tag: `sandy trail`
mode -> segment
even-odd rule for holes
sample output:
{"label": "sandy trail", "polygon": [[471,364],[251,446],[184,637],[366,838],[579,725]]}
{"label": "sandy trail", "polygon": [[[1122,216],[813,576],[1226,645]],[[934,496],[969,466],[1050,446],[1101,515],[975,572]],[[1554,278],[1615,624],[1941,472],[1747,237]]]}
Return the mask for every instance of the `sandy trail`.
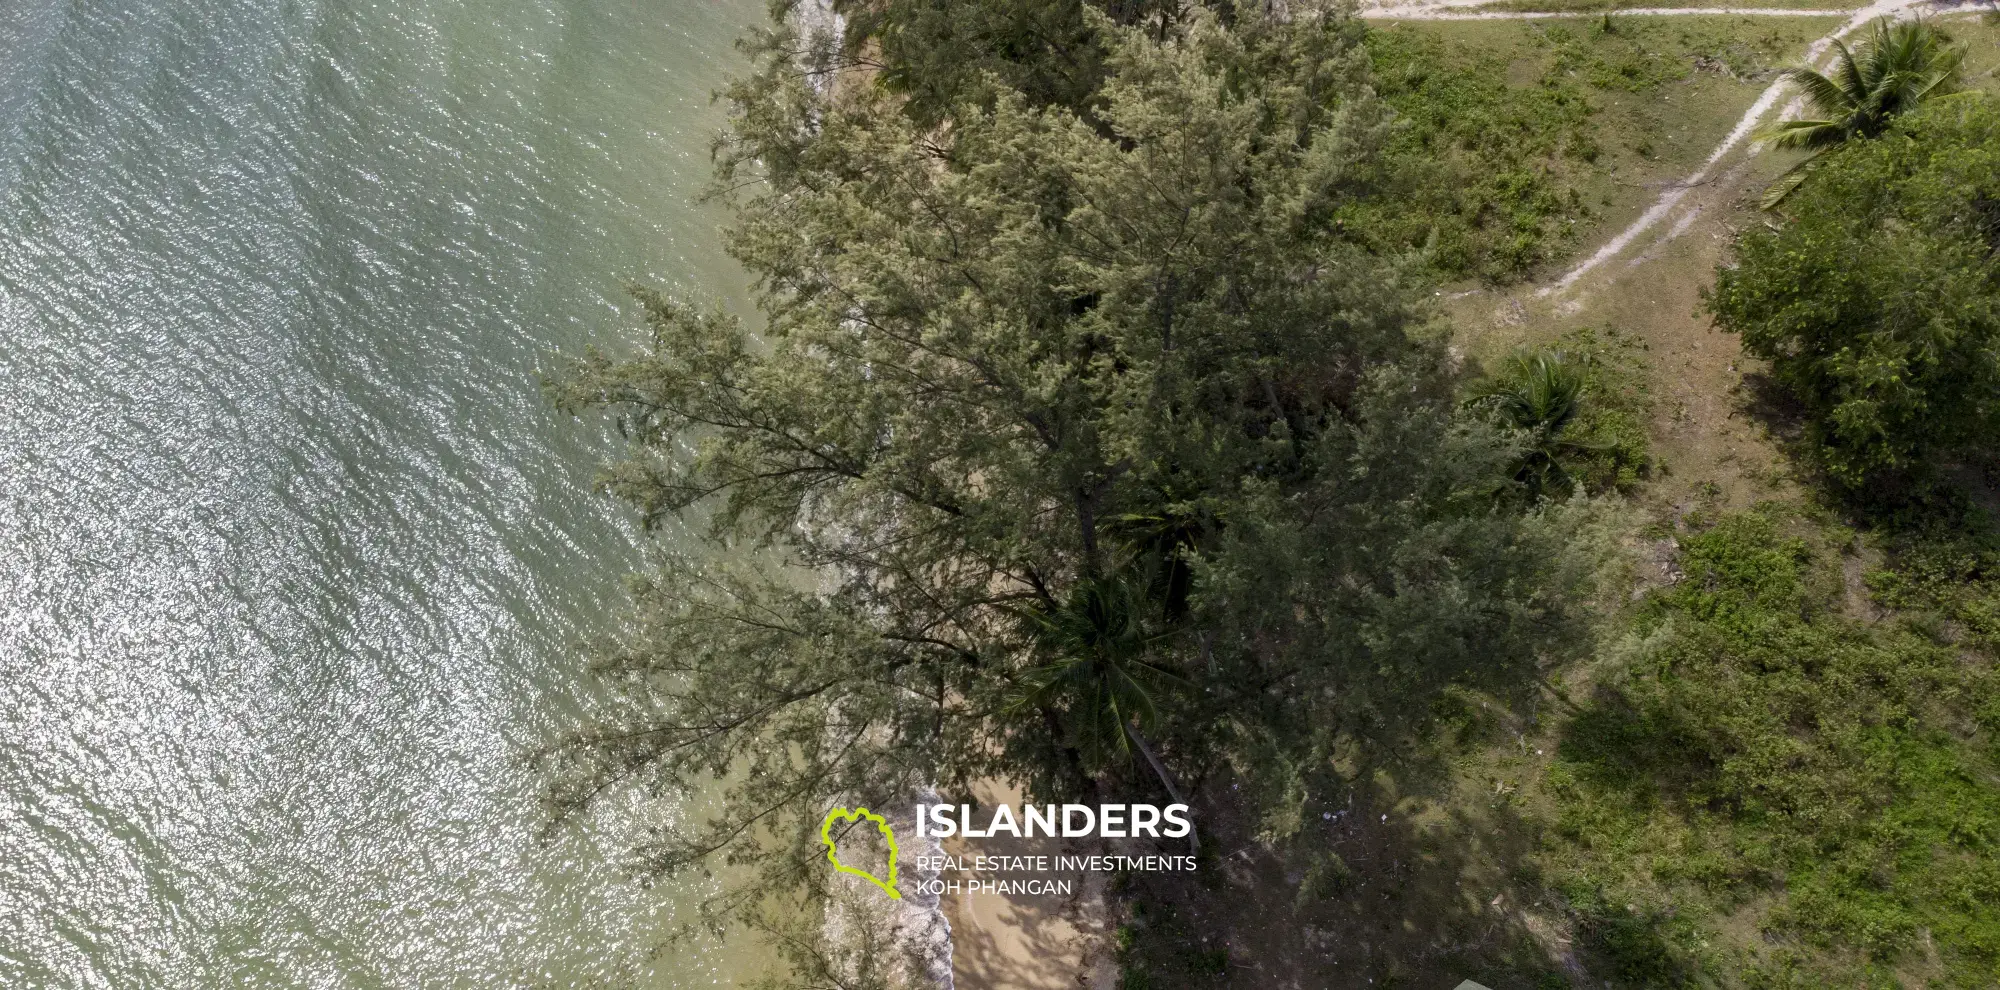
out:
{"label": "sandy trail", "polygon": [[[1754,16],[1850,16],[1838,29],[1808,46],[1805,61],[1817,67],[1835,42],[1877,18],[1913,16],[1920,7],[1933,4],[1936,0],[1879,0],[1859,9],[1803,10],[1780,8],[1633,8],[1614,11],[1543,13],[1508,11],[1482,11],[1475,8],[1492,0],[1430,0],[1426,2],[1394,4],[1372,3],[1362,6],[1360,17],[1382,20],[1467,20],[1544,19],[1560,17],[1596,17],[1610,12],[1618,15],[1679,16],[1749,15]],[[1695,173],[1666,189],[1647,211],[1583,262],[1535,294],[1541,298],[1565,291],[1587,274],[1626,250],[1635,240],[1669,216],[1692,189],[1709,181],[1720,161],[1746,141],[1765,116],[1775,108],[1791,84],[1782,78],[1767,88]]]}
{"label": "sandy trail", "polygon": [[[1591,256],[1555,282],[1537,291],[1536,296],[1545,297],[1567,290],[1586,274],[1620,254],[1643,234],[1671,214],[1691,190],[1708,181],[1720,162],[1746,140],[1791,87],[1790,81],[1781,79],[1769,86],[1745,113],[1722,143],[1718,145],[1696,172],[1666,190],[1646,212]],[[1913,16],[1919,7],[1925,6],[1931,0],[1877,0],[1870,5],[1856,10],[1839,29],[1809,45],[1805,60],[1807,64],[1819,66],[1834,42],[1877,18]]]}
{"label": "sandy trail", "polygon": [[1620,16],[1659,16],[1732,15],[1786,17],[1822,17],[1847,15],[1851,9],[1810,9],[1747,7],[1705,8],[1668,7],[1650,8],[1629,8],[1607,11],[1530,12],[1514,11],[1488,11],[1473,9],[1492,0],[1445,0],[1431,4],[1366,7],[1358,12],[1363,19],[1384,20],[1474,21],[1481,20],[1541,20],[1567,18],[1596,18],[1608,13]]}

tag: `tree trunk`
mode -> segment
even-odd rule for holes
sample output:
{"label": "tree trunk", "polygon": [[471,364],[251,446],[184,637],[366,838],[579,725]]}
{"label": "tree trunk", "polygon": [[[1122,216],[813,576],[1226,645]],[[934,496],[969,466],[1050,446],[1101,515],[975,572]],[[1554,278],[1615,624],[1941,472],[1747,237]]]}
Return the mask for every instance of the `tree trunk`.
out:
{"label": "tree trunk", "polygon": [[1059,718],[1054,711],[1045,705],[1037,705],[1038,710],[1042,718],[1052,747],[1057,755],[1062,761],[1063,768],[1069,772],[1073,781],[1088,786],[1094,786],[1094,779],[1084,770],[1081,755],[1075,747],[1064,744],[1062,728]]}
{"label": "tree trunk", "polygon": [[[1129,735],[1176,803],[1188,804],[1166,769],[1138,729],[1136,724],[1127,722],[1126,728]],[[1198,856],[1200,849],[1197,831],[1190,817],[1188,838],[1192,855]]]}

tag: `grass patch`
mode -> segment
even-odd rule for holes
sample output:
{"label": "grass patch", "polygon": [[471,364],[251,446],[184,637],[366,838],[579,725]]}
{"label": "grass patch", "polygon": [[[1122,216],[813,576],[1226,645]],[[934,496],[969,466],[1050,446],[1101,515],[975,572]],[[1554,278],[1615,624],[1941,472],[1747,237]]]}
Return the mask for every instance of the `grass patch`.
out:
{"label": "grass patch", "polygon": [[1382,94],[1405,123],[1392,140],[1377,180],[1384,195],[1358,203],[1346,220],[1385,251],[1428,247],[1440,277],[1505,283],[1521,280],[1586,240],[1607,220],[1616,222],[1650,198],[1653,189],[1703,159],[1760,89],[1759,81],[1837,23],[1833,18],[1772,19],[1723,16],[1592,20],[1404,23],[1370,29],[1367,41]]}
{"label": "grass patch", "polygon": [[1572,451],[1566,454],[1566,473],[1591,493],[1630,493],[1656,470],[1646,425],[1652,411],[1652,395],[1640,340],[1616,328],[1582,327],[1562,334],[1553,348],[1578,357],[1583,363],[1585,382],[1576,419],[1563,431]]}
{"label": "grass patch", "polygon": [[[1936,979],[1953,986],[1985,986],[2000,978],[2000,730],[2000,685],[1991,660],[1992,637],[1956,639],[1922,614],[1871,625],[1840,612],[1847,532],[1769,509],[1725,517],[1685,540],[1681,564],[1686,577],[1647,604],[1619,675],[1569,721],[1545,781],[1553,817],[1546,852],[1547,883],[1569,902],[1595,971],[1619,985],[1661,987],[1715,980],[1742,987],[1895,986]],[[2000,604],[2000,555],[1960,555],[1875,576],[1890,601],[1972,619]]]}
{"label": "grass patch", "polygon": [[1855,0],[1687,0],[1548,0],[1496,0],[1471,9],[1479,11],[1507,11],[1537,13],[1582,13],[1643,8],[1700,8],[1704,9],[1727,8],[1758,8],[1804,10],[1852,10],[1866,5]]}
{"label": "grass patch", "polygon": [[1941,26],[1953,40],[1965,46],[1967,50],[1964,70],[1967,87],[1981,89],[1993,93],[2000,93],[2000,18],[1991,13],[1938,16],[1934,22]]}

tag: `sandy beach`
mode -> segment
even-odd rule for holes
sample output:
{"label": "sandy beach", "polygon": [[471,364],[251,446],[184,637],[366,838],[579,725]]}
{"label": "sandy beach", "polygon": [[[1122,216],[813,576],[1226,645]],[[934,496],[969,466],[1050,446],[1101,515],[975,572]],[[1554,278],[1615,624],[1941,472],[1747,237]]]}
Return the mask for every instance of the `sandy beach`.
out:
{"label": "sandy beach", "polygon": [[[1105,873],[1048,870],[1044,872],[1004,874],[1010,880],[1072,881],[1070,895],[1020,893],[964,892],[946,895],[940,902],[952,928],[953,970],[956,990],[1112,990],[1117,981],[1111,944]],[[1032,856],[1097,852],[1077,840],[1041,838],[1028,839],[968,840],[961,837],[943,841],[946,853],[961,860],[984,853]],[[990,782],[975,791],[983,806],[1022,803],[1020,791]],[[1001,875],[967,873],[965,879],[997,880]]]}

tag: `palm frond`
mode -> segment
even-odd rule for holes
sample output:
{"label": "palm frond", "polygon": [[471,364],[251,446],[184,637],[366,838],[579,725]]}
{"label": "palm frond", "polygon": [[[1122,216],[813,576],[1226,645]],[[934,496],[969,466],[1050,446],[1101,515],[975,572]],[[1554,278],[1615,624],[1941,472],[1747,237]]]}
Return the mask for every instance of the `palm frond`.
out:
{"label": "palm frond", "polygon": [[1079,749],[1097,758],[1131,753],[1128,726],[1151,726],[1159,722],[1158,694],[1187,687],[1187,681],[1171,668],[1151,658],[1152,646],[1165,635],[1147,629],[1142,598],[1123,575],[1080,580],[1063,600],[1054,606],[1015,610],[1036,646],[1040,661],[1019,676],[1008,709],[1015,710],[1047,706],[1066,712]]}
{"label": "palm frond", "polygon": [[[1764,210],[1773,210],[1801,186],[1809,175],[1804,168],[1795,166],[1769,187],[1760,201],[1760,208]],[[1808,163],[1802,161],[1801,166]]]}
{"label": "palm frond", "polygon": [[1844,142],[1850,135],[1840,122],[1829,120],[1795,120],[1782,122],[1765,129],[1761,135],[1775,147],[1786,149],[1821,151]]}
{"label": "palm frond", "polygon": [[1855,53],[1844,42],[1836,41],[1834,45],[1836,49],[1835,74],[1839,81],[1838,85],[1845,97],[1843,105],[1850,110],[1862,103],[1872,88],[1869,72],[1864,69],[1864,59],[1857,59]]}
{"label": "palm frond", "polygon": [[1518,429],[1546,432],[1551,435],[1561,431],[1575,415],[1586,379],[1579,361],[1563,351],[1545,350],[1515,353],[1503,365],[1499,374],[1476,390],[1471,402],[1489,406]]}
{"label": "palm frond", "polygon": [[1851,114],[1867,96],[1867,89],[1850,89],[1846,84],[1808,68],[1795,68],[1786,71],[1785,77],[1801,88],[1808,102],[1817,113],[1826,118],[1839,118]]}
{"label": "palm frond", "polygon": [[1807,177],[1805,166],[1818,154],[1855,138],[1874,138],[1897,116],[1934,96],[1952,92],[1961,80],[1966,49],[1952,46],[1948,35],[1922,19],[1899,23],[1886,16],[1875,20],[1867,37],[1853,48],[1835,41],[1834,60],[1827,75],[1805,66],[1787,70],[1786,78],[1800,87],[1819,119],[1782,121],[1762,129],[1759,136],[1779,148],[1808,151],[1813,154],[1793,167],[1766,192],[1761,205],[1770,210],[1800,187]]}

